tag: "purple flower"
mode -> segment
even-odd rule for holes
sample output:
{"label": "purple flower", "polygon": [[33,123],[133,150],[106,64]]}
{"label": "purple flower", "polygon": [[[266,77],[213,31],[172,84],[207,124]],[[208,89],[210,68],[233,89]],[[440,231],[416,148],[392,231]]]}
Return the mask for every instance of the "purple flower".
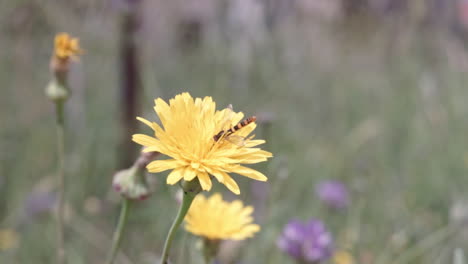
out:
{"label": "purple flower", "polygon": [[56,194],[51,192],[33,192],[26,198],[24,209],[27,216],[31,217],[39,215],[43,213],[49,212],[53,210],[56,200]]}
{"label": "purple flower", "polygon": [[333,249],[333,243],[331,235],[326,229],[323,223],[318,220],[312,219],[305,223],[298,220],[291,220],[285,227],[277,242],[278,247],[293,258],[301,262],[313,264],[326,260],[332,255]]}
{"label": "purple flower", "polygon": [[349,195],[348,190],[342,182],[334,180],[326,180],[328,181],[323,181],[319,183],[316,187],[316,194],[321,201],[331,208],[336,209],[343,209],[347,207],[349,203]]}

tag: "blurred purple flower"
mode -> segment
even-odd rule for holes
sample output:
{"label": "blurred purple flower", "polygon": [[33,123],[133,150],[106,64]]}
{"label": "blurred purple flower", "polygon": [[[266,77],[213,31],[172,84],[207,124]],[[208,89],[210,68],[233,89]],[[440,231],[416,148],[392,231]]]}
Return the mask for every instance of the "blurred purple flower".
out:
{"label": "blurred purple flower", "polygon": [[347,207],[350,201],[349,196],[348,189],[342,182],[334,180],[328,180],[320,182],[317,186],[315,190],[318,197],[324,203],[331,208],[338,209],[343,209]]}
{"label": "blurred purple flower", "polygon": [[326,229],[323,223],[318,220],[312,219],[305,223],[298,220],[291,220],[285,227],[277,242],[278,247],[286,253],[298,261],[297,262],[314,264],[328,259],[331,257],[333,250],[333,243],[331,234]]}
{"label": "blurred purple flower", "polygon": [[39,215],[43,213],[49,212],[53,210],[56,200],[56,194],[51,192],[32,192],[27,198],[25,202],[24,208],[26,216],[29,217],[33,217]]}

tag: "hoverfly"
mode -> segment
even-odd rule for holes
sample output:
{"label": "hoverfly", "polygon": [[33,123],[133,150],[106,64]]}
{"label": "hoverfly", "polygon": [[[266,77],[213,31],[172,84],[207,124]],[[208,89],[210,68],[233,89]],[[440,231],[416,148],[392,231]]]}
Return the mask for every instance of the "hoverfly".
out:
{"label": "hoverfly", "polygon": [[[235,132],[248,125],[256,121],[256,116],[252,116],[246,119],[245,119],[234,126],[227,129],[223,129],[213,136],[213,141],[217,142],[221,140],[226,140],[236,145],[241,146],[245,145],[245,138],[241,136],[237,135],[234,135]],[[231,122],[233,112],[232,111],[232,105],[229,105],[226,109],[227,111],[226,122]]]}

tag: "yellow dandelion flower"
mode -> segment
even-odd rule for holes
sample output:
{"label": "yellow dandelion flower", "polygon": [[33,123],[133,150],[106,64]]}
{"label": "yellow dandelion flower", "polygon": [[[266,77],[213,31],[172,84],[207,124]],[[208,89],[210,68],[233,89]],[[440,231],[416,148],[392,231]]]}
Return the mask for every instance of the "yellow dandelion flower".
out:
{"label": "yellow dandelion flower", "polygon": [[136,118],[154,130],[154,137],[141,134],[133,135],[133,141],[146,147],[144,152],[159,152],[172,158],[170,159],[152,161],[147,167],[148,171],[154,173],[171,170],[167,178],[167,184],[173,185],[181,180],[190,181],[197,177],[203,190],[210,190],[212,186],[210,174],[234,193],[241,194],[237,184],[228,173],[236,173],[260,181],[266,181],[268,177],[257,171],[240,164],[252,164],[268,160],[273,154],[254,147],[266,142],[262,140],[255,140],[248,136],[256,128],[255,118],[247,119],[250,121],[238,123],[243,119],[243,114],[234,112],[229,107],[217,112],[216,106],[211,97],[193,99],[189,93],[182,93],[169,101],[169,104],[159,98],[155,100],[155,105],[154,109],[162,123],[162,127],[141,117]]}
{"label": "yellow dandelion flower", "polygon": [[19,243],[19,237],[18,233],[14,230],[10,229],[0,229],[0,252],[12,249],[17,248]]}
{"label": "yellow dandelion flower", "polygon": [[55,36],[54,45],[54,56],[59,59],[63,60],[67,60],[70,58],[74,59],[78,59],[78,55],[82,54],[83,51],[81,49],[79,45],[79,40],[76,38],[72,38],[69,34],[65,33],[60,33]]}
{"label": "yellow dandelion flower", "polygon": [[344,250],[338,250],[340,251],[336,251],[333,256],[333,263],[338,264],[355,264],[353,256],[348,252]]}
{"label": "yellow dandelion flower", "polygon": [[251,237],[260,230],[260,226],[256,224],[252,224],[253,219],[250,214],[254,211],[253,206],[246,206],[245,208],[240,200],[236,200],[232,202],[223,201],[220,194],[216,193],[207,199],[202,195],[198,195],[193,202],[185,219],[186,223],[185,227],[187,231],[210,240],[242,240]]}

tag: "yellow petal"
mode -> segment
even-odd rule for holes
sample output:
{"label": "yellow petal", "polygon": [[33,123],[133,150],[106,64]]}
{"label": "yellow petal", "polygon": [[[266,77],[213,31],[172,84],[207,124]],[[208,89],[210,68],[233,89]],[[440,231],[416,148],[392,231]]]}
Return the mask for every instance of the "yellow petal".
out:
{"label": "yellow petal", "polygon": [[161,144],[158,139],[142,134],[136,134],[132,136],[132,140],[137,143],[144,146],[148,147],[149,146],[157,146]]}
{"label": "yellow petal", "polygon": [[252,224],[245,227],[234,235],[233,235],[232,239],[235,240],[242,240],[248,237],[252,237],[254,233],[259,231],[260,230],[260,226],[255,224]]}
{"label": "yellow petal", "polygon": [[185,171],[184,174],[184,180],[186,181],[190,181],[194,179],[197,175],[197,171],[193,169],[189,166],[187,166]]}
{"label": "yellow petal", "polygon": [[165,128],[166,126],[166,122],[167,118],[171,116],[171,111],[169,106],[165,101],[160,98],[157,98],[155,101],[155,105],[154,109],[162,123]]}
{"label": "yellow petal", "polygon": [[185,168],[181,168],[183,167],[175,169],[168,175],[168,176],[166,180],[167,184],[168,184],[172,185],[176,183],[181,179],[183,178],[183,172]]}
{"label": "yellow petal", "polygon": [[141,117],[137,117],[136,119],[141,122],[143,123],[151,128],[153,128],[152,122],[149,121]]}
{"label": "yellow petal", "polygon": [[240,216],[244,217],[248,217],[249,215],[253,213],[254,209],[252,206],[247,206],[243,208],[239,214]]}
{"label": "yellow petal", "polygon": [[180,167],[183,165],[180,161],[173,159],[169,159],[167,160],[157,160],[153,161],[147,165],[147,167],[148,171],[152,173],[156,173],[175,168]]}
{"label": "yellow petal", "polygon": [[238,185],[237,184],[227,173],[223,172],[221,172],[223,176],[223,183],[229,190],[238,195],[240,194],[240,190]]}
{"label": "yellow petal", "polygon": [[208,173],[199,171],[196,173],[198,174],[198,178],[200,182],[202,189],[205,190],[209,191],[211,189],[212,185],[212,183],[209,177]]}
{"label": "yellow petal", "polygon": [[242,166],[237,166],[233,168],[232,167],[231,171],[250,178],[260,181],[267,181],[267,177],[263,174],[260,172],[250,168]]}
{"label": "yellow petal", "polygon": [[258,148],[253,148],[255,149],[246,149],[243,151],[238,154],[240,155],[234,155],[230,157],[235,160],[236,160],[236,163],[252,164],[267,160],[267,158],[271,157],[272,153],[265,151],[262,150]]}
{"label": "yellow petal", "polygon": [[147,147],[143,148],[142,152],[146,153],[151,152],[160,152],[159,149],[161,148],[154,146],[150,146],[152,147]]}
{"label": "yellow petal", "polygon": [[248,140],[246,143],[245,147],[249,148],[252,147],[256,147],[254,146],[260,145],[265,143],[265,140]]}

